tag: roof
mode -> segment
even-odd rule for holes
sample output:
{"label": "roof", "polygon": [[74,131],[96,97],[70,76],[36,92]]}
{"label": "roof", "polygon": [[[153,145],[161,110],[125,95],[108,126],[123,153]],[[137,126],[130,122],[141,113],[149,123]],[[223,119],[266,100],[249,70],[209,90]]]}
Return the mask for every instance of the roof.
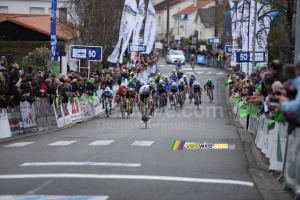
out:
{"label": "roof", "polygon": [[213,8],[201,8],[200,10],[199,8],[199,12],[200,18],[202,23],[214,23],[215,15],[215,9]]}
{"label": "roof", "polygon": [[215,0],[198,0],[198,2],[197,6],[194,6],[194,4],[182,10],[178,13],[177,13],[172,16],[178,16],[180,14],[188,14],[188,15],[193,13],[200,9],[201,8],[202,8],[208,4],[214,1]]}
{"label": "roof", "polygon": [[[21,14],[6,14],[0,13],[0,23],[8,21],[19,25],[24,27],[50,36],[51,35],[50,24],[50,16],[48,15],[43,15]],[[56,24],[56,28],[57,36],[58,40],[69,41],[80,36],[79,31],[74,31],[75,25],[69,24],[67,25],[59,22],[59,20],[57,17]]]}
{"label": "roof", "polygon": [[[168,0],[166,0],[162,2],[155,5],[154,6],[155,10],[157,11],[161,11],[166,10],[168,4]],[[175,5],[180,3],[183,1],[181,0],[170,0],[170,7],[175,6]]]}

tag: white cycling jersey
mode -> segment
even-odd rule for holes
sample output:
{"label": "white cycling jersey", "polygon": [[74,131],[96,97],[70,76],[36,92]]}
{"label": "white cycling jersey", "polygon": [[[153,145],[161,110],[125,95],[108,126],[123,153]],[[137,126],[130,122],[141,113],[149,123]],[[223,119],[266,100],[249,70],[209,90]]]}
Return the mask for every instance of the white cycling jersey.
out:
{"label": "white cycling jersey", "polygon": [[140,88],[139,93],[145,95],[146,95],[150,93],[150,88],[149,87],[151,86],[147,85],[144,85]]}
{"label": "white cycling jersey", "polygon": [[202,89],[202,87],[200,83],[194,84],[196,83],[193,83],[192,87],[194,90],[194,86],[197,85],[201,88],[199,89]]}

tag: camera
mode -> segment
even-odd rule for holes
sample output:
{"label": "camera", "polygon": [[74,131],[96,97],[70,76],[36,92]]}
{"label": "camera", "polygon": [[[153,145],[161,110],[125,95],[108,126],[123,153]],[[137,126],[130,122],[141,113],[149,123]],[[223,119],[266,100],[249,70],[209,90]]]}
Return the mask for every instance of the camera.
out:
{"label": "camera", "polygon": [[279,99],[278,98],[270,97],[270,106],[278,107],[279,103]]}

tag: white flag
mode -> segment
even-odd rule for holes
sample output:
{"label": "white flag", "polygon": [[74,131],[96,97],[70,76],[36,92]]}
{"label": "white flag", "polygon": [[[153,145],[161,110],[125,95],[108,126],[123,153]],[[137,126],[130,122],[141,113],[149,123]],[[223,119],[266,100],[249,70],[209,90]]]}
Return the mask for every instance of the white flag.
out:
{"label": "white flag", "polygon": [[152,48],[154,44],[155,37],[156,31],[156,23],[155,14],[155,10],[151,1],[149,1],[147,13],[147,17],[145,26],[144,35],[144,45],[146,45],[146,53],[148,54],[150,53]]}
{"label": "white flag", "polygon": [[[133,34],[132,44],[134,45],[138,45],[140,36],[139,38],[140,31],[142,27],[144,18],[145,18],[145,5],[144,0],[140,0],[138,9],[138,13],[135,19],[135,23],[134,27]],[[134,60],[135,56],[135,52],[132,52],[131,56],[131,60]]]}
{"label": "white flag", "polygon": [[120,57],[121,57],[120,60],[121,64],[123,62],[123,54],[125,51],[127,47],[132,32],[137,11],[137,7],[136,0],[126,0],[124,5],[121,22],[120,26],[119,39],[117,44],[114,50],[107,60],[110,62],[115,63],[118,61],[119,53],[120,48],[122,39],[123,39],[122,50]]}

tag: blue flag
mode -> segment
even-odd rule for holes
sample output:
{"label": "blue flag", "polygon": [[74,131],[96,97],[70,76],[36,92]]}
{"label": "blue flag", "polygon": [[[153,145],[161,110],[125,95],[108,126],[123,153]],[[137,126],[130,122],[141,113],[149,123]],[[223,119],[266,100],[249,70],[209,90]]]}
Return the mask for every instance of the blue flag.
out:
{"label": "blue flag", "polygon": [[56,31],[56,16],[57,4],[57,0],[52,0],[51,15],[51,47],[51,60],[54,61],[58,61],[58,45]]}

